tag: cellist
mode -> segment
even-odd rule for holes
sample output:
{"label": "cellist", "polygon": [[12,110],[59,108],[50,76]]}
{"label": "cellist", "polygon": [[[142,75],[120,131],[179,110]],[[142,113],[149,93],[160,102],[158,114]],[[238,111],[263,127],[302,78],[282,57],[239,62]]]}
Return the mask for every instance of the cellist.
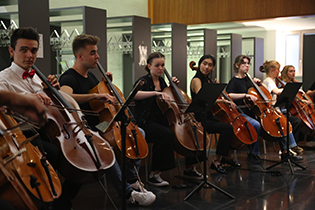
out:
{"label": "cellist", "polygon": [[[275,103],[276,100],[278,95],[280,95],[283,90],[283,88],[278,88],[275,81],[276,77],[278,77],[279,73],[280,65],[277,61],[272,60],[270,61],[265,61],[262,66],[259,67],[261,71],[266,73],[267,75],[263,82],[266,86],[269,92],[270,92]],[[296,144],[296,138],[298,141],[300,132],[301,120],[298,118],[293,116],[289,116],[289,120],[292,125],[293,129],[293,131],[289,136],[290,144],[289,142],[290,148],[290,149],[299,154],[303,153],[303,149]],[[293,160],[297,161],[303,159],[302,157],[297,155],[293,155]],[[282,153],[283,151],[284,154],[286,150],[286,143],[282,144],[280,144]],[[282,154],[281,157],[284,158],[284,155]],[[283,109],[282,112],[284,111]]]}
{"label": "cellist", "polygon": [[[38,77],[32,70],[31,72],[31,66],[35,63],[39,46],[39,34],[33,28],[29,27],[27,28],[21,28],[14,30],[10,38],[10,43],[9,52],[13,62],[12,62],[11,66],[5,69],[0,72],[0,90],[5,90],[27,95],[32,95],[40,102],[46,106],[50,105],[51,99],[42,93],[43,89],[42,82]],[[53,167],[56,167],[58,160],[60,150],[57,146],[47,141],[41,140],[32,140],[31,143],[45,150],[47,159],[51,163]],[[58,89],[60,88],[59,83],[54,75],[49,75],[46,80],[51,83],[54,87]],[[25,130],[27,131],[23,131],[25,136],[29,137],[34,134],[29,130]]]}
{"label": "cellist", "polygon": [[[242,166],[237,162],[231,158],[231,146],[230,146],[233,135],[233,128],[231,124],[221,122],[212,114],[210,110],[207,113],[206,129],[207,133],[219,133],[220,135],[216,151],[216,155],[214,159],[211,164],[210,168],[217,171],[217,172],[226,174],[227,173],[226,169],[221,165],[226,163],[232,166],[237,167]],[[198,65],[198,69],[195,75],[191,81],[190,87],[191,91],[192,99],[193,99],[205,83],[212,83],[209,77],[214,68],[216,64],[216,59],[211,55],[203,55],[199,60]],[[215,103],[226,103],[230,106],[235,107],[235,103],[231,101],[221,99],[217,99]],[[195,113],[196,119],[201,122],[204,117],[199,113]]]}
{"label": "cellist", "polygon": [[[243,99],[246,97],[253,102],[257,101],[257,97],[253,95],[246,93],[251,86],[251,85],[245,77],[245,73],[247,73],[249,69],[250,61],[250,57],[243,55],[238,55],[235,59],[233,66],[234,72],[238,74],[232,78],[227,85],[226,90],[237,105],[245,105]],[[260,124],[255,118],[254,113],[247,108],[242,108],[243,114],[242,114],[256,130],[258,137],[257,141],[253,144],[249,146],[249,151],[247,155],[247,161],[254,163],[258,163],[259,159],[260,152],[259,147],[259,136],[261,128]],[[252,80],[259,85],[262,85],[261,79],[255,78]]]}
{"label": "cellist", "polygon": [[[295,67],[292,65],[287,65],[285,66],[284,66],[281,72],[281,80],[282,80],[284,84],[292,82],[298,82],[295,78]],[[315,137],[308,135],[307,134],[306,139],[305,146],[310,148],[314,148],[315,146]],[[302,132],[299,139],[299,141],[303,141],[304,137],[304,135]],[[305,100],[303,100],[303,102],[309,105],[310,103],[309,101]],[[312,89],[308,90],[306,94],[313,92],[309,90],[311,90]],[[303,94],[305,94],[304,92],[303,90]],[[299,144],[299,142],[296,143]]]}
{"label": "cellist", "polygon": [[[95,75],[89,70],[96,67],[99,56],[97,52],[98,48],[97,45],[100,39],[97,36],[82,34],[75,37],[72,44],[72,48],[75,59],[74,65],[63,74],[60,78],[61,90],[67,93],[75,99],[83,110],[92,110],[88,102],[95,99],[99,100],[101,102],[108,102],[115,103],[115,98],[107,93],[99,94],[101,93],[88,94],[90,90],[99,83],[99,82]],[[127,180],[126,197],[133,203],[145,206],[149,205],[154,202],[155,196],[153,193],[144,189],[137,180],[137,176],[132,165],[130,164],[127,171]],[[116,161],[113,167],[112,167],[106,171],[107,177],[109,179],[120,196],[122,191],[121,186],[122,181],[120,168],[117,161]],[[99,123],[98,117],[92,116],[86,116],[89,126],[92,128]],[[61,196],[55,203],[58,203],[58,206],[68,201]],[[139,167],[140,160],[135,163]],[[106,73],[111,77],[112,76],[110,72]]]}
{"label": "cellist", "polygon": [[[175,168],[174,151],[174,135],[171,129],[167,118],[160,109],[157,102],[157,97],[160,97],[167,102],[171,100],[171,98],[167,93],[162,91],[168,86],[162,76],[165,68],[165,56],[158,52],[150,54],[147,59],[147,64],[145,67],[147,74],[138,79],[143,79],[147,81],[138,92],[134,98],[136,103],[135,110],[135,116],[139,125],[146,131],[146,141],[153,144],[151,171],[149,177],[149,184],[160,187],[169,186],[169,182],[163,179],[160,174],[165,171]],[[184,176],[191,179],[202,179],[203,175],[199,173],[193,165],[193,163],[189,163],[189,166],[186,165],[186,169],[184,172]],[[172,81],[177,85],[179,81],[176,77],[172,77]]]}

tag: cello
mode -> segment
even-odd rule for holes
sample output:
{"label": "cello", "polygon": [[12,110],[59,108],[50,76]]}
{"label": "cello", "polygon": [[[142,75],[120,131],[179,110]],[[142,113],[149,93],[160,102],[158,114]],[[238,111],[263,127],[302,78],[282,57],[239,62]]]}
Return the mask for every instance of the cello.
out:
{"label": "cello", "polygon": [[0,136],[0,198],[8,202],[15,208],[21,210],[37,210],[37,208],[28,192],[25,188],[23,184],[17,176],[12,167],[12,163],[3,160],[7,158],[11,159],[12,155],[10,155],[10,150],[8,144],[4,138],[3,139],[4,131]]}
{"label": "cello", "polygon": [[[212,111],[213,115],[217,116],[220,121],[232,125],[233,129],[233,138],[231,142],[231,146],[236,149],[240,149],[245,145],[249,145],[257,141],[258,136],[256,131],[254,127],[248,122],[246,118],[241,115],[242,111],[238,108],[233,108],[225,103],[215,103],[211,108],[211,113]],[[223,91],[218,98],[224,100],[233,101],[231,97],[229,96],[227,92]],[[189,65],[192,70],[196,70],[199,68],[195,67],[194,67],[196,63],[192,60]],[[214,82],[210,80],[213,84]]]}
{"label": "cello", "polygon": [[0,125],[1,129],[5,131],[2,137],[6,142],[9,148],[7,155],[3,160],[3,168],[6,164],[10,165],[12,171],[16,173],[28,191],[33,196],[30,196],[33,200],[37,206],[45,206],[44,202],[51,202],[57,198],[61,195],[61,184],[58,176],[53,168],[46,159],[41,153],[38,148],[33,146],[30,142],[33,139],[26,139],[21,130],[18,123],[12,117],[8,115],[1,111],[0,116]]}
{"label": "cello", "polygon": [[[289,110],[290,115],[293,116],[300,118],[303,123],[301,128],[301,132],[307,135],[311,135],[314,136],[315,134],[315,126],[314,121],[315,123],[315,117],[313,113],[314,112],[314,108],[306,103],[305,101],[304,103],[304,97],[306,97],[306,101],[308,97],[307,95],[305,96],[299,91],[296,95]],[[276,76],[276,81],[282,86],[280,87],[284,87],[285,85],[278,76],[277,78]]]}
{"label": "cello", "polygon": [[[108,93],[116,98],[117,104],[101,103],[97,100],[91,100],[89,103],[92,109],[92,110],[96,111],[99,115],[100,124],[96,126],[102,132],[101,134],[110,144],[118,155],[122,151],[121,132],[121,122],[113,121],[114,118],[122,106],[125,101],[125,99],[122,93],[111,81],[98,61],[97,60],[97,65],[104,79],[96,86],[89,91],[89,93]],[[145,158],[148,154],[148,147],[145,139],[144,138],[135,122],[131,121],[126,128],[126,157],[134,160],[141,159]],[[127,119],[133,120],[134,118],[130,110],[126,108],[125,112]],[[104,129],[103,127],[108,127]]]}
{"label": "cello", "polygon": [[245,75],[251,84],[253,86],[248,89],[247,94],[253,95],[258,98],[255,103],[247,98],[244,98],[244,101],[250,110],[252,110],[255,115],[259,120],[261,125],[261,135],[265,140],[272,141],[279,141],[286,137],[287,132],[287,128],[291,134],[293,128],[289,122],[289,129],[286,123],[286,117],[282,113],[272,106],[272,97],[269,91],[263,86],[258,86],[246,72]]}
{"label": "cello", "polygon": [[46,87],[45,92],[51,99],[55,106],[49,105],[47,111],[47,115],[48,121],[43,129],[45,130],[50,140],[59,147],[61,148],[62,154],[58,165],[58,169],[64,177],[72,181],[81,183],[84,182],[93,181],[105,172],[104,170],[111,167],[115,161],[115,155],[109,144],[96,132],[94,132],[87,128],[86,122],[83,118],[83,114],[79,110],[79,106],[73,98],[65,93],[59,92],[47,81],[45,77],[35,65],[33,68]]}
{"label": "cello", "polygon": [[164,88],[163,92],[167,93],[171,97],[172,101],[168,102],[164,101],[161,97],[157,97],[157,103],[163,114],[165,114],[171,127],[171,129],[175,135],[174,136],[175,140],[174,147],[175,151],[180,154],[186,156],[195,156],[196,152],[202,151],[210,146],[210,140],[208,134],[206,140],[206,148],[204,148],[203,143],[203,136],[204,130],[200,122],[196,120],[193,113],[185,113],[185,111],[188,107],[191,101],[187,94],[182,90],[173,82],[171,77],[165,68],[164,73],[168,79],[170,83],[169,87]]}

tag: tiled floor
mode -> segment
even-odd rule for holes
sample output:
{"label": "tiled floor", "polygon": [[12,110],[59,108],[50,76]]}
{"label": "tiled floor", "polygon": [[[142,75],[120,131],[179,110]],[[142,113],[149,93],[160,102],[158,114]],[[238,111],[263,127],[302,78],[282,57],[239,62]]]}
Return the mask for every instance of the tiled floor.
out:
{"label": "tiled floor", "polygon": [[[238,160],[242,165],[242,169],[236,169],[228,168],[228,174],[219,174],[207,167],[209,177],[208,181],[234,196],[234,200],[219,191],[212,188],[203,188],[199,191],[195,193],[186,201],[183,199],[198,185],[175,177],[179,175],[177,169],[167,172],[162,173],[162,177],[170,182],[171,186],[164,188],[159,188],[146,185],[147,189],[155,193],[157,197],[156,201],[150,206],[146,207],[141,207],[127,203],[127,209],[165,209],[169,210],[174,209],[183,209],[242,210],[280,210],[284,209],[305,210],[311,210],[315,209],[315,150],[307,149],[303,153],[304,160],[300,163],[306,166],[307,170],[302,170],[298,167],[294,167],[294,175],[292,175],[288,165],[282,164],[271,170],[281,172],[281,176],[271,173],[269,171],[263,172],[262,168],[258,165],[249,164],[246,160],[246,151],[238,151],[237,156]],[[86,184],[73,202],[73,206],[74,210],[90,210],[115,209],[105,194],[99,183],[94,183]],[[120,209],[122,204],[121,200],[117,195],[109,182],[107,189],[116,206]],[[279,155],[270,147],[268,155],[260,157],[270,160],[279,160]],[[274,162],[266,161],[261,161],[264,167],[270,166]],[[144,170],[141,169],[141,176],[145,181]],[[186,187],[178,189],[174,187],[181,186],[186,183]],[[211,152],[209,159],[212,160],[215,153]]]}

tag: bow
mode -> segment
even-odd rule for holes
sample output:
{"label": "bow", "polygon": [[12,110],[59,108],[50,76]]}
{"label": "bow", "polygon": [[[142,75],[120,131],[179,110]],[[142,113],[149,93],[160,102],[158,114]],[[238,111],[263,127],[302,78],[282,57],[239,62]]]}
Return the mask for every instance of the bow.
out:
{"label": "bow", "polygon": [[32,70],[28,72],[29,71],[26,71],[23,73],[22,78],[25,79],[28,77],[33,78],[34,74],[35,76],[35,71],[33,68]]}

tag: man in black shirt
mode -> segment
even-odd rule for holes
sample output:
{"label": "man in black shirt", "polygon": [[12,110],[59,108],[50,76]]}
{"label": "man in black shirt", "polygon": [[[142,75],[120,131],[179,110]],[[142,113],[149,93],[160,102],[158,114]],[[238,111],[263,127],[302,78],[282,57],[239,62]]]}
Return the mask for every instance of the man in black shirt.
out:
{"label": "man in black shirt", "polygon": [[[66,71],[60,78],[61,90],[72,96],[78,103],[83,110],[92,110],[88,102],[95,99],[102,103],[108,102],[115,103],[114,97],[107,93],[101,94],[97,93],[89,94],[90,89],[96,86],[99,82],[93,73],[89,71],[90,68],[94,68],[96,67],[99,56],[97,52],[97,44],[99,41],[99,37],[83,34],[77,36],[73,41],[72,47],[75,58],[75,62],[72,68]],[[136,174],[129,180],[134,182],[126,185],[126,197],[133,203],[145,206],[149,205],[155,201],[156,196],[151,192],[139,185],[143,184],[135,180]],[[121,172],[117,160],[113,167],[112,167],[106,171],[107,178],[109,179],[119,194],[121,194],[122,189],[121,188]],[[90,116],[85,116],[91,129],[95,129],[95,125],[99,123],[98,117]],[[129,177],[131,177],[135,173],[134,169],[129,169],[126,171],[132,173]],[[139,166],[139,161],[136,162]],[[111,77],[110,73],[107,75]],[[128,179],[128,173],[127,176],[127,181]]]}

